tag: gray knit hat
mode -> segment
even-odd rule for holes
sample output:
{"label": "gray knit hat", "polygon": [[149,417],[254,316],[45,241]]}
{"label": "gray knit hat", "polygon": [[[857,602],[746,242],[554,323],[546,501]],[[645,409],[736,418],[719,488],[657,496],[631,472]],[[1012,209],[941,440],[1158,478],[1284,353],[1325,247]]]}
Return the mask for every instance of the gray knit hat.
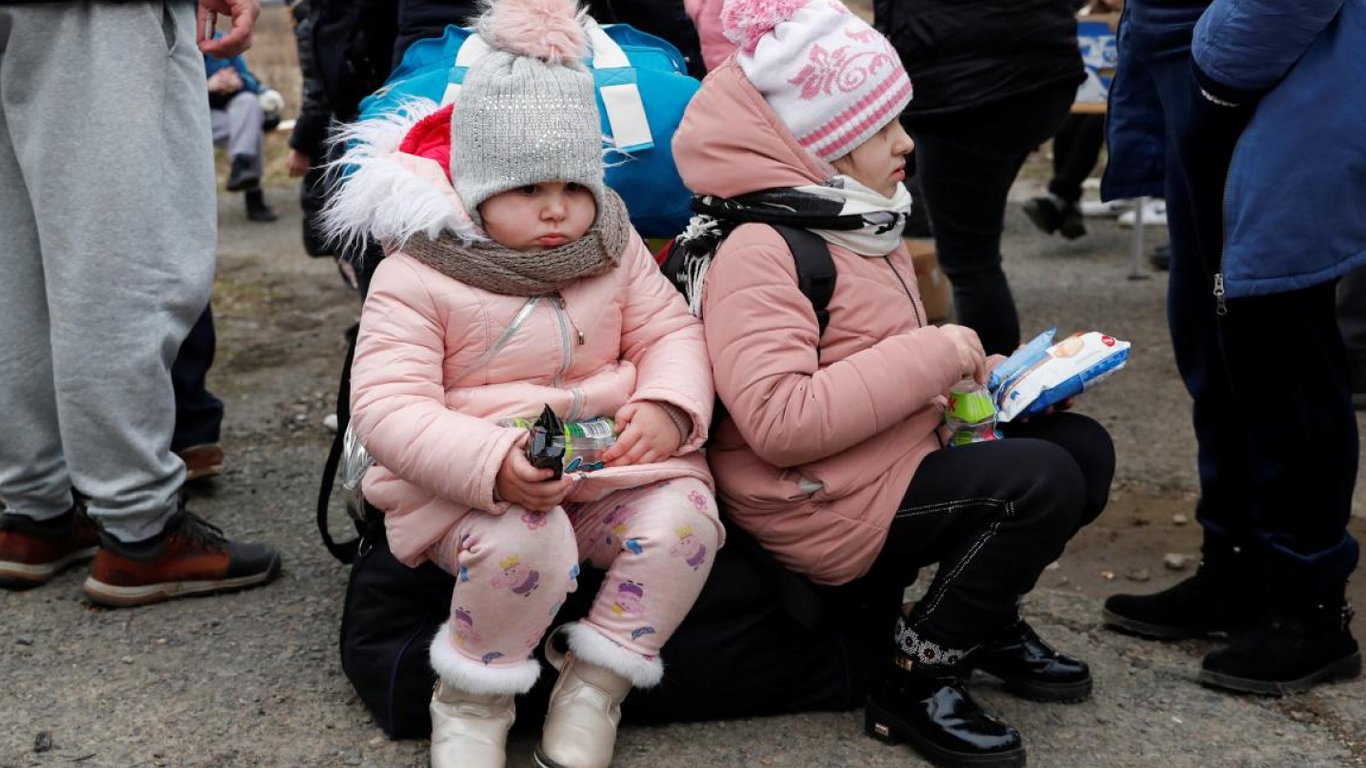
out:
{"label": "gray knit hat", "polygon": [[576,0],[493,0],[475,24],[479,35],[493,50],[470,67],[456,98],[451,120],[450,174],[456,191],[476,223],[483,224],[477,207],[493,195],[528,184],[552,181],[575,182],[591,190],[602,209],[604,190],[603,145],[593,78],[581,63],[587,52],[587,42]]}

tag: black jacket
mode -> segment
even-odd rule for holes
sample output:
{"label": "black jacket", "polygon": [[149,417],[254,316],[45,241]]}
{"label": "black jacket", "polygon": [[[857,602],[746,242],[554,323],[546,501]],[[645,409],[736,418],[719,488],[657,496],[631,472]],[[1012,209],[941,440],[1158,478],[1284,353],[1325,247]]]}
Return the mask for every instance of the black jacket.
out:
{"label": "black jacket", "polygon": [[905,113],[906,118],[956,113],[1065,82],[1079,84],[1085,79],[1076,37],[1075,3],[1070,0],[875,0],[875,25],[887,35],[899,53],[913,83],[914,96]]}

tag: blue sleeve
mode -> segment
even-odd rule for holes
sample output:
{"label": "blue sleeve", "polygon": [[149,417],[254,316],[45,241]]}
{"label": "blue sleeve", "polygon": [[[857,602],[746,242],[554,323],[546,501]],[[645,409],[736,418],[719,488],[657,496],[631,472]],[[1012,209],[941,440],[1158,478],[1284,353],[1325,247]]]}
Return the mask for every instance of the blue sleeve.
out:
{"label": "blue sleeve", "polygon": [[1345,0],[1214,0],[1199,20],[1195,28],[1192,51],[1197,77],[1205,90],[1218,99],[1234,103],[1246,103],[1257,99],[1275,86],[1337,15]]}
{"label": "blue sleeve", "polygon": [[262,90],[261,84],[248,68],[244,58],[240,55],[231,59],[232,65],[237,71],[243,82],[244,90],[259,94]]}

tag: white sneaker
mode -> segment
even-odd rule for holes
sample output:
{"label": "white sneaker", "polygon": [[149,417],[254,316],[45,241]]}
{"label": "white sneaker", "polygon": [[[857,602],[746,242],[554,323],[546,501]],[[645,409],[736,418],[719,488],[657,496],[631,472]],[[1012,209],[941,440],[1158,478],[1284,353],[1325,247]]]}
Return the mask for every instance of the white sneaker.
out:
{"label": "white sneaker", "polygon": [[1092,217],[1096,218],[1107,217],[1117,217],[1133,207],[1133,201],[1129,199],[1122,199],[1106,202],[1084,200],[1079,203],[1079,210],[1084,217]]}
{"label": "white sneaker", "polygon": [[[1151,199],[1143,205],[1143,222],[1145,226],[1166,226],[1167,222],[1165,200],[1159,199]],[[1137,218],[1137,210],[1129,210],[1118,217],[1118,223],[1120,227],[1131,228],[1135,225]]]}

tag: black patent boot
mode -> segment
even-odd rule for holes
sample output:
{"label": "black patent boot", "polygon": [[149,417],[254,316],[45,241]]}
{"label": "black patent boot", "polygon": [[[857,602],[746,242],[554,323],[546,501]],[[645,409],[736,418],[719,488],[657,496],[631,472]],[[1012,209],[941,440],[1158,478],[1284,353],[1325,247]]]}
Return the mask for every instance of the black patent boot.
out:
{"label": "black patent boot", "polygon": [[963,660],[966,652],[940,646],[917,635],[903,623],[898,624],[898,651],[886,677],[874,683],[867,698],[865,726],[867,734],[886,743],[908,742],[931,763],[942,768],[1018,768],[1026,764],[1025,748],[1017,730],[986,714],[962,687],[965,677],[970,670]]}
{"label": "black patent boot", "polygon": [[1086,662],[1055,650],[1042,640],[1028,623],[1021,618],[1009,626],[992,641],[973,651],[968,658],[968,664],[972,667],[1000,679],[1008,690],[1020,697],[1040,702],[1077,703],[1088,699],[1092,690],[1092,679]]}
{"label": "black patent boot", "polygon": [[1150,595],[1113,595],[1104,602],[1103,622],[1113,629],[1154,639],[1180,639],[1241,632],[1254,625],[1265,610],[1261,596],[1262,577],[1250,554],[1240,547],[1218,545],[1207,540],[1204,546],[1204,558],[1195,574],[1170,588]]}

